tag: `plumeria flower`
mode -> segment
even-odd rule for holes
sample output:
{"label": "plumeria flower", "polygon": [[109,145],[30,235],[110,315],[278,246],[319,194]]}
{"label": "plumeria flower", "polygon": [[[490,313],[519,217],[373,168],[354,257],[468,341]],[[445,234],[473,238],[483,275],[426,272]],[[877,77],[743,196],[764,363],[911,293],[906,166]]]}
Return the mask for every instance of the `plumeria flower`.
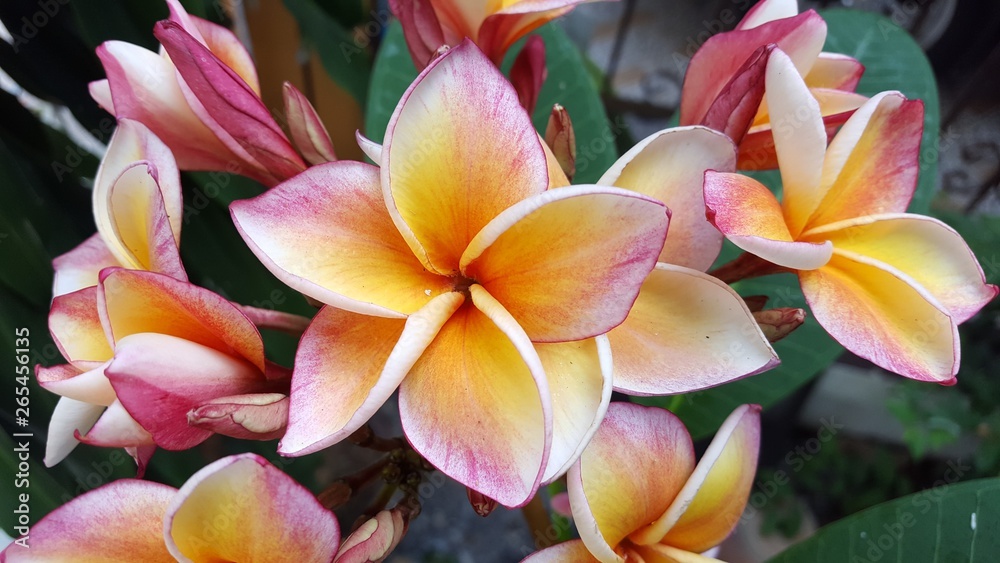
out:
{"label": "plumeria flower", "polygon": [[305,455],[336,443],[364,424],[398,387],[401,423],[412,446],[445,474],[509,507],[525,504],[543,482],[556,478],[574,461],[602,417],[611,393],[611,368],[604,333],[622,323],[663,246],[669,216],[663,204],[637,193],[612,187],[579,186],[547,191],[551,169],[542,143],[511,86],[475,45],[466,41],[434,61],[407,90],[389,122],[384,147],[368,144],[381,166],[339,162],[314,167],[254,199],[232,204],[234,222],[253,251],[276,276],[292,287],[325,304],[303,336],[295,360],[288,430],[278,448],[283,455]]}
{"label": "plumeria flower", "polygon": [[331,561],[338,548],[341,533],[334,514],[325,509],[308,490],[257,454],[241,454],[220,459],[198,471],[179,490],[159,483],[133,479],[118,480],[86,493],[56,509],[32,527],[27,548],[14,543],[0,554],[0,559],[12,563],[44,561],[100,561],[110,563],[129,563],[138,560],[151,563],[208,563],[222,561],[284,561],[294,554],[294,560],[306,563],[325,563]]}
{"label": "plumeria flower", "polygon": [[[759,79],[739,75],[744,71],[763,70],[764,65],[754,65],[747,58],[760,55],[760,49],[773,43],[790,57],[797,72],[803,76],[812,96],[818,101],[827,135],[831,136],[867,98],[854,92],[865,68],[856,60],[844,55],[821,52],[827,33],[826,22],[813,9],[799,14],[796,0],[762,0],[751,9],[733,31],[718,34],[708,39],[693,56],[686,73],[682,93],[680,112],[680,125],[705,124],[723,130],[717,123],[726,124],[729,115],[712,115],[722,108],[731,107],[752,88],[761,83]],[[739,169],[767,169],[777,167],[771,131],[779,127],[794,127],[795,123],[775,119],[765,100],[757,109],[748,130],[725,131],[738,142],[740,148]]]}
{"label": "plumeria flower", "polygon": [[547,548],[526,558],[524,563],[581,562],[622,563],[626,561],[666,562],[707,562],[716,560],[700,555],[720,544],[737,525],[749,496],[757,466],[760,436],[759,406],[745,405],[738,408],[727,418],[701,460],[696,465],[692,441],[682,422],[667,410],[617,402],[610,406],[604,421],[580,459],[568,472],[567,483],[571,511],[581,538]]}
{"label": "plumeria flower", "polygon": [[774,137],[784,190],[781,204],[766,187],[746,175],[707,172],[704,189],[710,219],[735,245],[760,258],[757,274],[777,268],[797,271],[804,296],[819,323],[848,350],[886,369],[913,379],[951,383],[958,369],[960,354],[956,325],[970,318],[997,294],[997,287],[986,284],[980,265],[959,234],[934,218],[904,213],[914,193],[919,169],[919,152],[923,120],[923,103],[907,100],[897,92],[885,92],[872,98],[851,117],[827,148],[825,129],[820,108],[789,57],[776,50],[767,66],[767,101],[774,118],[799,125],[775,128]]}
{"label": "plumeria flower", "polygon": [[135,45],[119,41],[106,41],[96,50],[109,78],[91,83],[90,94],[106,110],[119,118],[130,118],[144,123],[172,149],[182,170],[217,170],[243,174],[270,186],[303,170],[305,164],[261,101],[258,77],[251,57],[233,33],[221,26],[187,14],[177,0],[167,0],[171,20],[158,23],[154,33],[164,46],[159,54]]}
{"label": "plumeria flower", "polygon": [[49,467],[64,459],[79,442],[106,447],[125,447],[136,459],[141,474],[156,445],[173,451],[193,447],[215,432],[244,439],[272,440],[282,434],[287,416],[289,375],[285,369],[266,362],[261,337],[252,322],[235,306],[217,294],[161,274],[115,268],[102,270],[100,284],[55,298],[49,317],[50,332],[68,364],[37,368],[36,376],[42,387],[61,396],[50,422],[45,461]]}
{"label": "plumeria flower", "polygon": [[168,147],[142,123],[128,119],[122,119],[113,135],[94,180],[93,199],[94,217],[98,232],[70,251],[52,261],[55,272],[53,294],[58,296],[97,285],[99,272],[106,267],[118,266],[133,269],[156,271],[186,281],[187,275],[181,262],[179,252],[183,207],[178,168]]}

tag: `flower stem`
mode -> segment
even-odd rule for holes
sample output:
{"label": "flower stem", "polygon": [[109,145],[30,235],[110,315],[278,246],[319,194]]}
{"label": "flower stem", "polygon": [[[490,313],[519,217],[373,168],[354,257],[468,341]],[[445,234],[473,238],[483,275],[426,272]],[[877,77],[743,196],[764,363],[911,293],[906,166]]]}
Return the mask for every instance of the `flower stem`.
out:
{"label": "flower stem", "polygon": [[752,254],[744,252],[735,259],[708,273],[728,284],[750,278],[785,272],[792,272],[792,270],[769,262]]}
{"label": "flower stem", "polygon": [[284,332],[293,336],[301,336],[310,322],[309,318],[302,316],[285,312],[243,305],[235,304],[258,328],[270,329]]}
{"label": "flower stem", "polygon": [[547,510],[544,505],[541,494],[536,494],[521,510],[523,516],[529,527],[532,536],[535,540],[535,547],[539,550],[553,545],[554,535],[552,532],[552,524]]}

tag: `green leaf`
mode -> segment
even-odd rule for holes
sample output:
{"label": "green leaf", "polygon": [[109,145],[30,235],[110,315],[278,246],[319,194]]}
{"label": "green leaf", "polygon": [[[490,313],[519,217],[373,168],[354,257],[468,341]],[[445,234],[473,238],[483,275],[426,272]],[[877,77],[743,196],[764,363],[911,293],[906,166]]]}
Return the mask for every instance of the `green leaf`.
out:
{"label": "green leaf", "polygon": [[[901,90],[907,97],[924,99],[925,106],[925,124],[922,144],[920,181],[910,211],[925,214],[936,185],[937,157],[937,138],[940,118],[936,81],[924,53],[911,37],[886,18],[866,12],[846,10],[826,10],[821,12],[828,25],[828,36],[824,50],[856,56],[867,68],[857,91],[870,96],[885,90]],[[682,419],[695,439],[711,436],[731,411],[741,404],[754,403],[767,407],[790,395],[822,372],[842,353],[843,349],[822,328],[811,315],[807,315],[806,323],[785,339],[773,345],[783,363],[777,368],[765,373],[708,390],[685,395],[681,398],[641,398],[637,402],[670,408]],[[742,281],[733,286],[742,295],[769,295],[768,307],[788,307],[807,308],[795,277],[789,274]],[[780,176],[776,170],[751,174],[780,195]],[[728,242],[717,264],[728,262],[740,253]]]}
{"label": "green leaf", "polygon": [[349,93],[363,106],[365,103],[371,70],[371,57],[367,43],[373,39],[366,34],[364,44],[359,45],[352,31],[336,20],[313,0],[284,0],[284,4],[297,20],[303,39],[317,51],[324,67],[332,79]]}
{"label": "green leaf", "polygon": [[[541,28],[537,32],[545,40],[548,76],[542,90],[532,119],[536,129],[544,133],[553,104],[559,103],[567,109],[573,122],[578,147],[576,183],[594,183],[618,158],[614,137],[623,131],[624,126],[612,127],[579,51],[562,29],[552,23]],[[368,137],[377,142],[382,142],[390,117],[403,94],[418,74],[409,55],[401,27],[398,22],[392,22],[376,57],[372,77],[371,92],[366,111],[365,131]],[[512,48],[503,67],[508,69],[521,44]]]}
{"label": "green leaf", "polygon": [[[925,214],[929,212],[930,202],[937,188],[937,173],[939,154],[938,140],[940,125],[940,107],[936,81],[930,64],[922,49],[910,35],[887,18],[873,13],[853,10],[831,9],[820,12],[828,24],[829,32],[824,50],[849,55],[859,60],[867,68],[856,91],[869,97],[883,91],[898,90],[910,99],[920,99],[924,101],[925,115],[923,136],[921,148],[920,177],[916,193],[909,207],[909,212]],[[945,143],[955,143],[954,135],[944,138]]]}
{"label": "green leaf", "polygon": [[[826,526],[811,537],[771,559],[769,563],[833,563],[917,561],[949,562],[953,561],[992,562],[1000,551],[1000,479],[993,478],[954,484],[943,483],[934,488],[881,504]],[[959,463],[952,462],[952,482],[963,471],[972,471]]]}

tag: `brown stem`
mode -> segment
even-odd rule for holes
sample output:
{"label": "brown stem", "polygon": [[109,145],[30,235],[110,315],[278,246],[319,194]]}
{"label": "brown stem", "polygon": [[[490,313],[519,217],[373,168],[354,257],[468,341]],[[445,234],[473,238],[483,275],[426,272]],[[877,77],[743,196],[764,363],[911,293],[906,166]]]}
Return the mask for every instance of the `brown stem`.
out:
{"label": "brown stem", "polygon": [[392,456],[385,456],[372,464],[351,475],[346,476],[336,481],[320,493],[317,497],[323,505],[330,509],[340,506],[347,502],[357,490],[367,485],[383,474],[384,469],[392,462]]}
{"label": "brown stem", "polygon": [[255,307],[237,304],[237,307],[259,328],[271,329],[284,332],[293,336],[301,336],[304,331],[310,322],[309,318],[298,315],[270,309],[259,308]]}
{"label": "brown stem", "polygon": [[793,271],[769,262],[752,254],[744,252],[735,259],[708,273],[728,284],[745,279],[779,273]]}

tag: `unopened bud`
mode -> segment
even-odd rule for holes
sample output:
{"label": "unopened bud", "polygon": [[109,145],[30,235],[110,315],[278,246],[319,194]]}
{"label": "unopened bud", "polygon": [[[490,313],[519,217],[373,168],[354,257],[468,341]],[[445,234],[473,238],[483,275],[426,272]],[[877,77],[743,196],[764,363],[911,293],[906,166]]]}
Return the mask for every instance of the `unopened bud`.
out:
{"label": "unopened bud", "polygon": [[753,312],[753,316],[758,323],[762,331],[769,341],[773,343],[778,341],[785,337],[805,322],[805,310],[796,308],[777,308]]}
{"label": "unopened bud", "polygon": [[398,545],[408,528],[408,520],[404,512],[395,508],[391,510],[382,510],[373,517],[365,521],[349,536],[345,539],[334,559],[334,563],[371,563],[384,561]]}
{"label": "unopened bud", "polygon": [[550,115],[545,134],[545,141],[552,151],[557,161],[568,179],[572,181],[576,171],[576,144],[574,128],[568,113],[562,105],[555,104]]}
{"label": "unopened bud", "polygon": [[482,517],[486,517],[497,507],[498,503],[497,501],[479,492],[467,487],[468,498],[472,507],[476,514]]}

